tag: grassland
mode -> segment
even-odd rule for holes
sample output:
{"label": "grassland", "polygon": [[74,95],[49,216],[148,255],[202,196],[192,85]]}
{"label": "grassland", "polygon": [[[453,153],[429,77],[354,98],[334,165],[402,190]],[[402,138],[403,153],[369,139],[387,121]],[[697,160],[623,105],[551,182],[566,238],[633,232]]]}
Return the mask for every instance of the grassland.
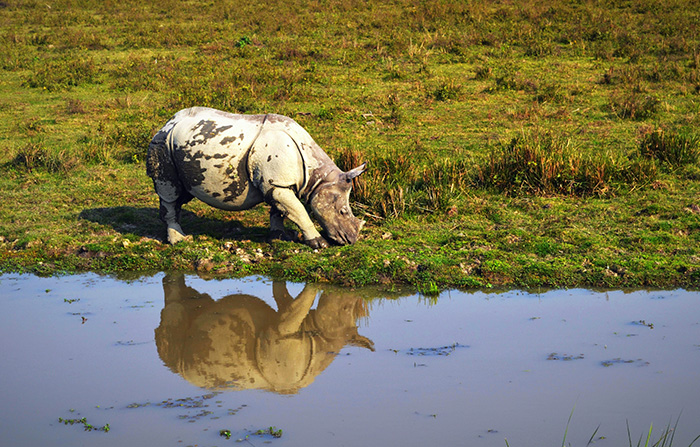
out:
{"label": "grassland", "polygon": [[[700,3],[696,1],[424,1],[173,1],[17,1],[0,3],[0,270],[49,274],[87,270],[127,275],[150,270],[195,270],[211,276],[271,275],[296,280],[328,281],[350,285],[410,285],[430,294],[446,287],[700,287],[700,172],[698,132],[700,117]],[[242,113],[282,113],[296,118],[344,170],[367,160],[371,169],[357,181],[353,195],[354,212],[368,221],[361,240],[353,246],[314,251],[296,242],[266,242],[267,210],[263,207],[241,213],[224,213],[194,202],[186,206],[182,225],[195,239],[172,247],[163,243],[165,231],[157,216],[157,200],[143,163],[149,138],[175,111],[197,104]]]}

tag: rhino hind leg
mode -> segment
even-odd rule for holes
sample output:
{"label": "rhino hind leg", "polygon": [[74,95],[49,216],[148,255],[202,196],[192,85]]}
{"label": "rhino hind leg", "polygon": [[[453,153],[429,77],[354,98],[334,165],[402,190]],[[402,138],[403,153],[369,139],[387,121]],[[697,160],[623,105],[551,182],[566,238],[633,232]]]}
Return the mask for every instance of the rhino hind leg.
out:
{"label": "rhino hind leg", "polygon": [[274,218],[271,210],[271,232],[277,231],[281,225],[283,231],[283,222],[284,215],[298,226],[302,233],[305,244],[313,248],[326,248],[330,245],[320,234],[316,229],[304,206],[299,200],[290,188],[282,188],[276,187],[271,190],[269,194],[270,200],[269,201],[273,209],[276,209]]}
{"label": "rhino hind leg", "polygon": [[165,202],[161,199],[160,204],[160,213],[161,219],[167,224],[167,238],[169,243],[173,245],[187,238],[179,223],[180,206],[179,208],[176,203]]}
{"label": "rhino hind leg", "polygon": [[173,245],[187,238],[180,225],[181,206],[190,201],[192,197],[181,185],[166,181],[155,181],[155,188],[160,198],[160,218],[167,226],[167,234],[168,242]]}
{"label": "rhino hind leg", "polygon": [[186,237],[179,223],[181,207],[193,198],[185,188],[179,179],[177,169],[172,158],[166,142],[169,134],[164,128],[156,134],[150,143],[148,148],[146,164],[148,176],[152,178],[155,190],[160,200],[160,218],[167,226],[167,234],[168,242],[174,244],[182,240]]}

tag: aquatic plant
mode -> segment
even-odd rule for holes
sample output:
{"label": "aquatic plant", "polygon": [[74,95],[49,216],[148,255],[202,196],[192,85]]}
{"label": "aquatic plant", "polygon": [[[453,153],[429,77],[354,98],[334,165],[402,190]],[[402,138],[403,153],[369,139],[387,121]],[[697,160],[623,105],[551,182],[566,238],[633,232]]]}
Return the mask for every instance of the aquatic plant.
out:
{"label": "aquatic plant", "polygon": [[277,427],[271,426],[265,429],[261,429],[255,432],[256,435],[266,435],[268,434],[275,438],[281,438],[283,433],[282,429],[278,429]]}
{"label": "aquatic plant", "polygon": [[[281,438],[283,433],[282,429],[278,429],[277,427],[271,426],[264,429],[260,429],[247,435],[242,438],[236,440],[236,442],[246,442],[250,443],[249,439],[251,435],[260,436],[271,436],[274,438]],[[223,430],[220,432],[220,436],[223,436],[229,439],[231,434],[229,430]],[[271,442],[268,439],[267,443]]]}
{"label": "aquatic plant", "polygon": [[83,417],[78,419],[64,419],[60,417],[58,419],[59,423],[63,423],[65,425],[82,425],[85,431],[101,431],[106,433],[110,431],[110,426],[108,423],[100,427],[93,425],[87,422],[87,418]]}
{"label": "aquatic plant", "polygon": [[219,431],[220,436],[227,438],[225,439],[230,439],[232,435],[231,431],[228,429],[223,429]]}

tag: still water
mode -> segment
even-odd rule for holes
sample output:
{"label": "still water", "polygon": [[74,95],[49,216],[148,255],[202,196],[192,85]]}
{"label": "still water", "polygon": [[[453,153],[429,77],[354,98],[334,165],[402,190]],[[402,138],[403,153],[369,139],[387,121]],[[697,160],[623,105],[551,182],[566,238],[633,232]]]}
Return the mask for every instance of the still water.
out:
{"label": "still water", "polygon": [[[700,293],[684,291],[610,291],[564,290],[533,293],[514,291],[496,293],[448,291],[433,300],[414,295],[395,297],[370,291],[279,282],[262,279],[208,281],[195,276],[163,274],[128,282],[92,274],[52,278],[17,275],[0,275],[2,362],[0,373],[0,446],[223,446],[227,445],[320,446],[499,446],[526,447],[567,445],[628,446],[628,426],[633,445],[653,427],[653,441],[677,424],[672,445],[687,447],[700,432]],[[230,430],[230,439],[220,435],[221,430]]]}

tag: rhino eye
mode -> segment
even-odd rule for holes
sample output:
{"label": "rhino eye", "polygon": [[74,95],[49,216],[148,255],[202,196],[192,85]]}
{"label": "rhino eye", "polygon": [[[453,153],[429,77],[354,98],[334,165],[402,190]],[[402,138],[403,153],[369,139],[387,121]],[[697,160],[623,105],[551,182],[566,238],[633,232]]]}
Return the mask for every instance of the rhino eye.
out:
{"label": "rhino eye", "polygon": [[339,211],[340,214],[342,215],[346,215],[348,212],[348,208],[345,206],[343,206]]}

